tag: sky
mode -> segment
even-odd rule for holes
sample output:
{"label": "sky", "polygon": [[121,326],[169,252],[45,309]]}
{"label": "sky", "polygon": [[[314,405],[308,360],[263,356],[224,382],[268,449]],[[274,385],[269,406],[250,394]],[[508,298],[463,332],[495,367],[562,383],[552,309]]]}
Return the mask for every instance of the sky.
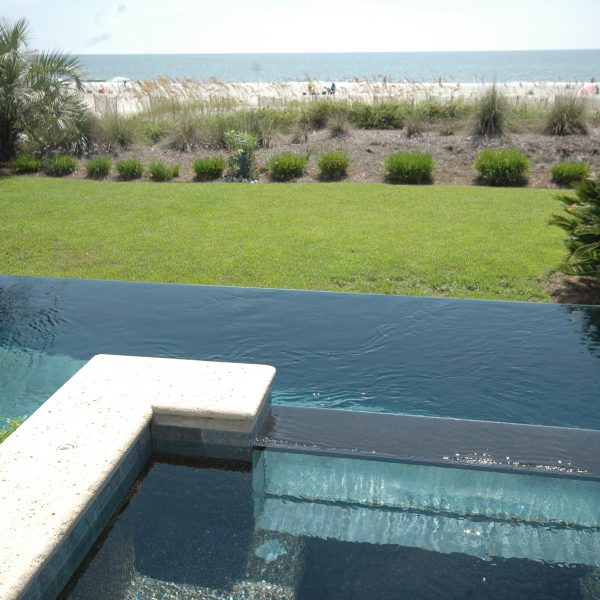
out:
{"label": "sky", "polygon": [[1,0],[0,16],[13,20],[25,16],[33,29],[32,46],[37,49],[57,49],[78,54],[158,53],[247,53],[453,51],[478,50],[585,49],[599,47],[600,0],[417,0],[228,0],[222,3],[210,0],[62,0]]}

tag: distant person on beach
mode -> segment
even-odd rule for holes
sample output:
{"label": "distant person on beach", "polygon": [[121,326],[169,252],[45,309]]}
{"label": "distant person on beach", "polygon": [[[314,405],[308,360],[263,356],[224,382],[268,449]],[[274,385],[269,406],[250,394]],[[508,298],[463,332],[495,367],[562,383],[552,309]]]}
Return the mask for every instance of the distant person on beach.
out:
{"label": "distant person on beach", "polygon": [[332,82],[329,93],[332,95],[335,95],[336,91],[336,84],[333,82]]}
{"label": "distant person on beach", "polygon": [[595,77],[591,77],[590,82],[584,85],[580,88],[578,92],[578,96],[586,96],[594,93],[599,95],[600,91],[598,84],[596,81]]}

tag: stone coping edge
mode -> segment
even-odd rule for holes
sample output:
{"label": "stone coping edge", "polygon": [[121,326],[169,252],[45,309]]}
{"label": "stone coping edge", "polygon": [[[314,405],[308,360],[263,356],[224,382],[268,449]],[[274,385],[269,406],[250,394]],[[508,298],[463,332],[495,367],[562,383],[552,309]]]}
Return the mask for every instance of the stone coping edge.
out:
{"label": "stone coping edge", "polygon": [[[275,372],[272,366],[162,358],[96,355],[18,428],[0,447],[0,597],[4,600],[50,598],[60,591],[91,546],[147,461],[156,442],[150,435],[154,421],[168,423],[168,430],[186,429],[202,439],[216,440],[217,452],[231,443],[252,445],[254,434],[262,424],[270,404],[270,391]],[[210,450],[215,453],[215,444],[210,443]]]}

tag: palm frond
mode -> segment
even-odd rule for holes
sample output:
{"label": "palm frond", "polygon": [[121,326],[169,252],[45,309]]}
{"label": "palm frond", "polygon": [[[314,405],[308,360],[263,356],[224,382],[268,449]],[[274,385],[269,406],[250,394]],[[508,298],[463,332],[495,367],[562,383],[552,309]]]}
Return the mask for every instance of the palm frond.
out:
{"label": "palm frond", "polygon": [[35,55],[30,62],[27,74],[27,83],[34,88],[48,86],[52,84],[62,84],[66,82],[73,83],[78,90],[82,90],[82,81],[83,71],[81,65],[76,57],[56,51],[42,52]]}
{"label": "palm frond", "polygon": [[[78,127],[83,122],[86,108],[82,92],[82,68],[77,58],[55,51],[38,53],[30,51],[28,45],[30,33],[29,25],[25,19],[13,22],[0,18],[0,124],[0,160],[10,159],[16,153],[19,140],[25,137],[36,144],[39,150],[46,150],[57,144],[62,145],[86,136]],[[74,144],[79,148],[84,146],[78,141]]]}
{"label": "palm frond", "polygon": [[569,196],[558,197],[565,205],[563,214],[551,216],[550,223],[563,229],[568,234],[564,241],[569,253],[564,269],[566,273],[578,275],[587,275],[600,278],[600,178],[595,180],[587,178],[576,189],[576,198]]}
{"label": "palm frond", "polygon": [[15,52],[23,52],[28,46],[31,34],[31,30],[27,20],[23,18],[13,22],[5,18],[0,18],[0,55]]}

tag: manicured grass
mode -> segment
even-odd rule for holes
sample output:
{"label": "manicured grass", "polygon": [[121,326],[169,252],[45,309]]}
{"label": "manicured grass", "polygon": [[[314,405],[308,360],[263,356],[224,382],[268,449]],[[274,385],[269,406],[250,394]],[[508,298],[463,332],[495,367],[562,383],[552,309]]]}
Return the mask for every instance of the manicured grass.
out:
{"label": "manicured grass", "polygon": [[0,273],[9,274],[210,284],[518,300],[548,300],[543,284],[551,270],[556,269],[564,255],[561,230],[546,224],[551,214],[560,210],[555,191],[535,189],[491,189],[478,187],[414,186],[344,183],[314,184],[180,184],[124,183],[20,177],[0,178],[0,210],[2,217],[0,244]]}

